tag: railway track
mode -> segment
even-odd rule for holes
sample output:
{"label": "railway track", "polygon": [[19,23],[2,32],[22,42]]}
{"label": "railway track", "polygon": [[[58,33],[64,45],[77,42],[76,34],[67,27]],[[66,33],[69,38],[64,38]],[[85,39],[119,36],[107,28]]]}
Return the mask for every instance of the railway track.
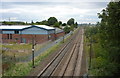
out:
{"label": "railway track", "polygon": [[67,76],[80,76],[81,60],[82,56],[83,44],[83,35],[80,33],[83,33],[83,29],[79,29],[72,37],[68,43],[63,47],[53,59],[53,61],[52,59],[50,63],[49,61],[49,63],[37,76],[37,78],[44,77],[49,77],[58,76],[62,77]]}

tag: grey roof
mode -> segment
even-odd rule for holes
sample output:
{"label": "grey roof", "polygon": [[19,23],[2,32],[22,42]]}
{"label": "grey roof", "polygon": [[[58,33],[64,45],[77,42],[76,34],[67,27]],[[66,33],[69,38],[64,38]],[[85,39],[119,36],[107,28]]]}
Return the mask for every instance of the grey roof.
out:
{"label": "grey roof", "polygon": [[55,32],[58,33],[65,32],[63,30],[59,28],[55,28]]}
{"label": "grey roof", "polygon": [[49,30],[51,29],[55,29],[55,28],[44,25],[2,25],[1,24],[0,29],[6,29],[10,30],[8,29],[12,30],[21,29],[19,30],[26,28],[34,26],[38,27]]}

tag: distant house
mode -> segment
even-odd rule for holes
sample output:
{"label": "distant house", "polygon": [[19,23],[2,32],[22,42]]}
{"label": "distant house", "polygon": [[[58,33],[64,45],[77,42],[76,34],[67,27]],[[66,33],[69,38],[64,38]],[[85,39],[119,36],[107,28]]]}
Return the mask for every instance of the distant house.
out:
{"label": "distant house", "polygon": [[55,37],[58,37],[64,35],[64,30],[61,34],[61,35],[58,36],[57,34],[60,34],[60,32],[56,33],[56,29],[55,28],[44,25],[18,25],[20,26],[16,25],[6,26],[7,25],[4,25],[0,26],[0,34],[2,34],[2,38],[1,39],[2,43],[13,43],[11,42],[20,43],[30,43],[34,40],[35,43],[41,43],[49,40],[53,40],[57,38]]}

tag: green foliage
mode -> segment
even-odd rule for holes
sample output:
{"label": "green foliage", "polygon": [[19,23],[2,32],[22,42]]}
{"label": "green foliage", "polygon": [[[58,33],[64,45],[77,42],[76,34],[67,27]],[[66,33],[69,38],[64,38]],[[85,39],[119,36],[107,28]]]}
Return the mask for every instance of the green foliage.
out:
{"label": "green foliage", "polygon": [[31,24],[32,26],[34,23],[32,19]]}
{"label": "green foliage", "polygon": [[66,26],[66,23],[63,23],[62,26]]}
{"label": "green foliage", "polygon": [[28,62],[30,63],[19,63],[14,65],[16,66],[10,67],[12,68],[8,70],[3,74],[6,76],[11,76],[9,77],[16,76],[25,76],[27,73],[28,75],[28,73],[32,68],[32,62]]}
{"label": "green foliage", "polygon": [[95,42],[92,42],[93,44],[92,48],[93,46],[94,57],[92,59],[92,67],[90,71],[90,72],[92,75],[101,76],[120,76],[120,40],[119,42],[120,38],[120,14],[119,16],[120,12],[120,2],[110,2],[107,7],[107,8],[102,10],[102,13],[98,13],[98,15],[101,20],[100,24],[99,21],[95,27],[86,27],[86,31],[85,34],[87,38],[90,42],[95,40]]}
{"label": "green foliage", "polygon": [[36,24],[41,25],[48,25],[48,21],[44,20],[40,22],[36,22]]}
{"label": "green foliage", "polygon": [[62,25],[62,21],[59,21],[59,25]]}
{"label": "green foliage", "polygon": [[48,25],[53,25],[57,22],[59,21],[54,17],[50,17],[48,20]]}
{"label": "green foliage", "polygon": [[54,27],[58,27],[59,28],[60,26],[59,22],[56,22],[54,25]]}
{"label": "green foliage", "polygon": [[120,40],[119,42],[120,38],[120,34],[117,33],[120,33],[120,27],[119,29],[120,25],[120,14],[119,16],[120,12],[120,2],[110,2],[107,7],[107,8],[103,10],[101,14],[99,14],[99,18],[101,18],[100,28],[101,36],[100,34],[101,40],[101,44],[105,49],[106,47],[106,49],[109,53],[109,57],[110,57],[109,59],[112,63],[113,61],[119,63],[120,63],[119,59],[120,61],[119,55],[120,57],[120,47],[119,49],[120,45]]}
{"label": "green foliage", "polygon": [[2,25],[27,25],[27,23],[21,22],[20,21],[16,22],[18,21],[14,22],[4,21],[3,20]]}
{"label": "green foliage", "polygon": [[75,26],[73,25],[71,25],[70,30],[73,31],[74,31]]}
{"label": "green foliage", "polygon": [[74,26],[75,26],[76,29],[78,27],[78,23],[76,22]]}
{"label": "green foliage", "polygon": [[73,19],[75,18],[72,18],[68,20],[67,23],[69,25],[73,25],[75,20]]}
{"label": "green foliage", "polygon": [[69,33],[71,29],[69,28],[71,27],[66,26],[64,29],[65,33]]}

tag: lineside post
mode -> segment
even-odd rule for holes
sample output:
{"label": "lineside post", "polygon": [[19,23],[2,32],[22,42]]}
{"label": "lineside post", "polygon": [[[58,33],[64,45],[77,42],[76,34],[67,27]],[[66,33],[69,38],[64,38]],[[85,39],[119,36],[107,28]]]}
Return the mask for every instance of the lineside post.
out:
{"label": "lineside post", "polygon": [[32,67],[35,68],[34,63],[34,37],[32,40],[32,61],[33,63]]}

